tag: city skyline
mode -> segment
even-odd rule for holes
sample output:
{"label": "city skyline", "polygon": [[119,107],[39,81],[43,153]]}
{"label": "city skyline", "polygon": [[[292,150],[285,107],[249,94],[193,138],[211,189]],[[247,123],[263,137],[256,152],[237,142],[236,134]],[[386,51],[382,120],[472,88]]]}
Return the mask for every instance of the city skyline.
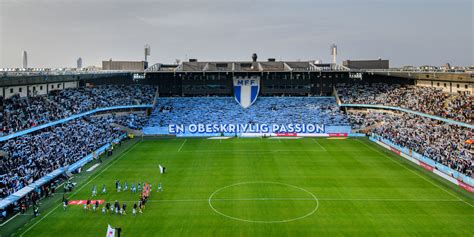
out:
{"label": "city skyline", "polygon": [[257,53],[260,60],[275,58],[279,60],[320,60],[332,62],[329,46],[334,43],[338,46],[338,64],[347,59],[389,59],[392,66],[415,65],[473,65],[474,46],[473,13],[473,2],[461,0],[447,1],[438,0],[392,1],[377,0],[351,1],[346,0],[326,1],[271,1],[267,0],[221,1],[212,0],[190,1],[160,1],[142,0],[138,1],[108,0],[95,1],[21,0],[0,0],[0,67],[22,67],[22,51],[28,51],[28,67],[74,67],[79,56],[83,59],[83,66],[100,66],[101,60],[144,60],[143,47],[147,44],[151,45],[150,65],[156,63],[172,63],[177,59],[196,58],[201,61],[238,60],[251,60],[251,53]]}

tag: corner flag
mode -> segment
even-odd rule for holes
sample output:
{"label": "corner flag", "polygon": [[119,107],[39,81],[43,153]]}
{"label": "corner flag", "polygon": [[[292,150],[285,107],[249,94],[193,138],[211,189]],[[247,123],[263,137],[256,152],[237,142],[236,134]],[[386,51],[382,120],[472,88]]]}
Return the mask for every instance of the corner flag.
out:
{"label": "corner flag", "polygon": [[110,226],[110,223],[108,226],[106,237],[115,237],[115,232],[116,230]]}

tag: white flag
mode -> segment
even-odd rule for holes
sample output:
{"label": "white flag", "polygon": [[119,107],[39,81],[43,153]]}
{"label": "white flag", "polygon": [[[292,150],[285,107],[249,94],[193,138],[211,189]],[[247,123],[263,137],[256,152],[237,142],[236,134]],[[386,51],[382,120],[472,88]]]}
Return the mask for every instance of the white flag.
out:
{"label": "white flag", "polygon": [[106,237],[115,237],[115,232],[116,230],[110,226],[110,223],[108,226]]}

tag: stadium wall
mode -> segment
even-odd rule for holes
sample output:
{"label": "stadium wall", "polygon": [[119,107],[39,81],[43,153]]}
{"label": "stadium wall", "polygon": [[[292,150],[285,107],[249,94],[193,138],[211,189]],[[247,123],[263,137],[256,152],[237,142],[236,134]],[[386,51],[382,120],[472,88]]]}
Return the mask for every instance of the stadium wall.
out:
{"label": "stadium wall", "polygon": [[464,189],[474,194],[474,179],[458,172],[446,166],[436,162],[433,160],[423,156],[420,154],[406,148],[398,146],[390,141],[379,136],[373,133],[369,139],[370,141],[374,142],[388,150],[389,150],[402,157],[414,163],[452,183],[459,186]]}
{"label": "stadium wall", "polygon": [[442,81],[436,80],[438,81],[428,80],[417,80],[416,82],[416,86],[425,87],[431,87],[439,89],[441,89],[445,92],[450,93],[463,93],[474,94],[474,83],[468,82],[469,81],[463,82]]}
{"label": "stadium wall", "polygon": [[19,95],[20,97],[33,96],[39,96],[48,94],[48,92],[57,90],[61,90],[69,88],[77,88],[78,84],[77,80],[72,82],[66,82],[50,83],[38,84],[26,85],[16,86],[4,87],[0,87],[0,96],[5,98],[9,98],[14,95]]}

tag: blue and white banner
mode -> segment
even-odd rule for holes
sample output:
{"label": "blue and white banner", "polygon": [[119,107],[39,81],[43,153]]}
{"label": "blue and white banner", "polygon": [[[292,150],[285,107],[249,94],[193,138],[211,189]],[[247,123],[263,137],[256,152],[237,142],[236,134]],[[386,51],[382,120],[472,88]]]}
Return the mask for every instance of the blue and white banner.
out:
{"label": "blue and white banner", "polygon": [[259,93],[260,85],[260,77],[258,76],[253,76],[249,77],[234,77],[233,80],[234,95],[235,99],[243,108],[247,108],[251,106],[255,101],[256,100]]}
{"label": "blue and white banner", "polygon": [[192,124],[188,125],[174,124],[169,124],[168,129],[169,134],[198,134],[221,133],[229,133],[233,134],[242,133],[325,133],[325,125],[319,124],[313,124],[308,124]]}

